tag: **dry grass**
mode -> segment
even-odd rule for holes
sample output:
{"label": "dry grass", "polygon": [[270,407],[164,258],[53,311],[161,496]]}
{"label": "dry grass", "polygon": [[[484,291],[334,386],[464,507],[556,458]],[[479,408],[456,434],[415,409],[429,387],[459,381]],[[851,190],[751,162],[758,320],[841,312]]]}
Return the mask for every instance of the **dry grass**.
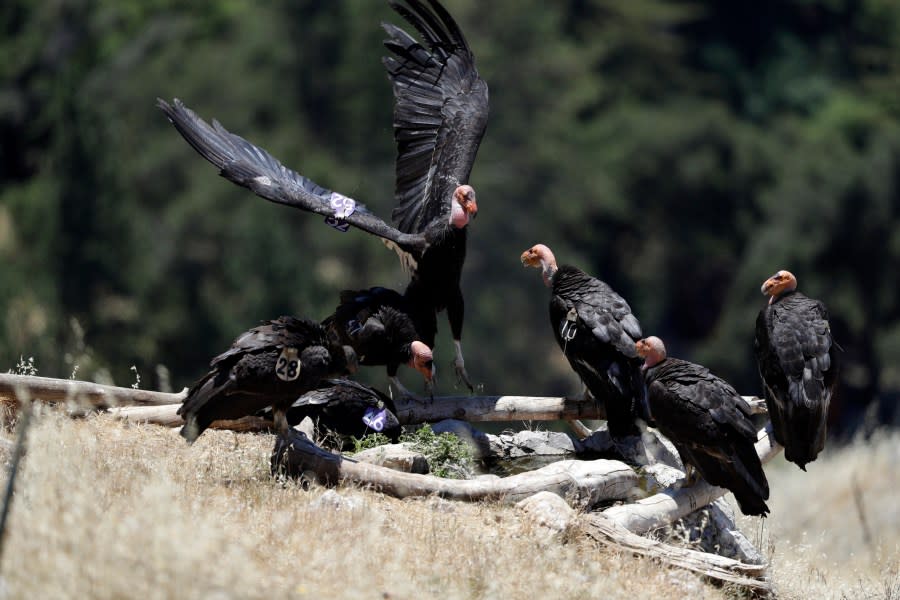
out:
{"label": "dry grass", "polygon": [[[772,513],[763,524],[760,519],[743,519],[742,528],[769,556],[772,575],[780,596],[787,598],[863,598],[900,600],[900,432],[881,434],[868,441],[858,441],[844,448],[830,449],[807,467],[806,473],[781,459],[766,468],[771,490],[770,506]],[[866,524],[862,524],[854,487],[858,489]],[[864,532],[868,528],[869,539]]]}
{"label": "dry grass", "polygon": [[643,559],[597,549],[581,539],[556,540],[513,508],[481,504],[452,504],[441,500],[401,501],[357,489],[304,491],[292,482],[276,482],[267,473],[272,436],[209,431],[191,448],[172,431],[152,426],[128,425],[101,416],[77,421],[47,413],[35,421],[18,486],[0,576],[0,597],[156,598],[526,598],[595,597],[720,598],[725,594],[686,572],[668,569]]}

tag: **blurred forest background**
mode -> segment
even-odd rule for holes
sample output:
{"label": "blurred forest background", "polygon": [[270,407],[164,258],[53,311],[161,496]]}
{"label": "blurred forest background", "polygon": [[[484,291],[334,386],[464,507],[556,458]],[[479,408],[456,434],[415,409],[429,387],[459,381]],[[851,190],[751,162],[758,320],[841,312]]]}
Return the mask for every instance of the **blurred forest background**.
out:
{"label": "blurred forest background", "polygon": [[[825,300],[844,356],[843,385],[832,414],[834,432],[895,421],[900,379],[900,4],[894,0],[668,1],[654,0],[444,0],[475,51],[479,70],[491,88],[491,119],[470,181],[478,191],[480,214],[472,226],[463,284],[467,307],[463,344],[469,372],[488,394],[556,395],[580,390],[553,338],[547,319],[548,293],[536,272],[520,267],[519,253],[539,240],[553,248],[560,262],[573,264],[605,280],[627,298],[646,331],[665,338],[671,354],[704,363],[748,395],[760,392],[751,347],[762,281],[780,267],[794,271],[805,294]],[[33,356],[41,375],[101,380],[131,385],[136,365],[142,387],[179,389],[195,380],[240,331],[283,313],[322,318],[333,310],[339,289],[383,285],[402,289],[407,281],[394,254],[363,232],[338,233],[315,216],[269,203],[225,181],[182,140],[155,105],[156,97],[179,98],[205,118],[215,118],[321,184],[354,197],[388,219],[393,195],[392,93],[381,64],[382,21],[403,22],[382,0],[341,0],[268,3],[82,0],[5,0],[0,12],[0,370]],[[440,393],[454,393],[451,339],[443,317],[436,350]],[[371,369],[366,379],[386,385],[383,369]]]}

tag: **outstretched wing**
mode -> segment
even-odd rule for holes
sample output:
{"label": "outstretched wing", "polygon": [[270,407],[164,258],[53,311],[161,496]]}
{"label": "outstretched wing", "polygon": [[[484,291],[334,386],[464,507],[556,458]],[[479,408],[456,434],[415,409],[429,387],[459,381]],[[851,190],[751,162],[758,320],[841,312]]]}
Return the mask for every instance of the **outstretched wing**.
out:
{"label": "outstretched wing", "polygon": [[392,214],[393,220],[403,232],[421,233],[434,219],[448,219],[453,191],[457,186],[467,183],[487,122],[489,105],[487,84],[478,75],[471,50],[454,19],[436,0],[428,0],[429,7],[420,0],[406,0],[406,5],[392,1],[391,6],[420,33],[427,48],[402,29],[390,24],[382,24],[390,38],[383,43],[394,55],[382,58],[395,94],[394,131],[397,146],[395,207]]}
{"label": "outstretched wing", "polygon": [[334,220],[335,225],[348,224],[393,242],[405,249],[424,250],[426,242],[423,236],[404,233],[392,227],[373,214],[363,205],[352,199],[327,189],[283,165],[269,153],[226,129],[215,120],[208,124],[176,98],[171,105],[159,98],[157,104],[189,144],[202,156],[218,168],[221,175],[234,183],[247,188],[268,200],[325,216]]}

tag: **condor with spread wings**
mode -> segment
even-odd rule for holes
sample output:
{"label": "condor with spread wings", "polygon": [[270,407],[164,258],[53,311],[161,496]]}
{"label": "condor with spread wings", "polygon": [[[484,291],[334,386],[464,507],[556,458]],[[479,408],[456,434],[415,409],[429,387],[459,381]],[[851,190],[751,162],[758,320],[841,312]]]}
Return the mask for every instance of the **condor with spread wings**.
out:
{"label": "condor with spread wings", "polygon": [[460,349],[464,307],[459,281],[466,250],[466,226],[477,211],[476,195],[468,180],[486,125],[488,114],[488,88],[475,69],[474,57],[454,18],[435,0],[407,0],[390,5],[419,32],[422,42],[395,25],[383,24],[390,38],[384,44],[392,54],[383,60],[395,93],[394,132],[397,147],[395,205],[392,215],[396,227],[389,225],[356,200],[323,187],[283,165],[263,149],[230,132],[214,120],[210,126],[177,99],[171,104],[159,99],[158,104],[185,139],[225,177],[269,200],[326,216],[337,227],[353,226],[380,237],[397,250],[412,276],[406,294],[414,307],[413,318],[422,341],[432,348],[437,329],[437,313],[446,308],[455,345],[457,374],[471,388]]}

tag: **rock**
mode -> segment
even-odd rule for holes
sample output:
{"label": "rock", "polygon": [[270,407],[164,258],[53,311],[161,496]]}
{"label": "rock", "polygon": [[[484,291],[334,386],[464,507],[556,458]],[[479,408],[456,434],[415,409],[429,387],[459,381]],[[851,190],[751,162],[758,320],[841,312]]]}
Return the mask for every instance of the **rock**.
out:
{"label": "rock", "polygon": [[548,491],[541,491],[517,503],[516,507],[523,511],[525,515],[538,525],[546,529],[550,535],[557,535],[565,532],[575,517],[576,513],[563,498]]}
{"label": "rock", "polygon": [[575,442],[567,433],[544,431],[523,431],[512,434],[505,433],[498,436],[489,436],[491,444],[491,455],[507,459],[542,456],[554,456],[563,457],[575,455],[577,451]]}
{"label": "rock", "polygon": [[315,509],[327,508],[340,511],[353,511],[358,510],[364,507],[364,502],[358,498],[347,497],[340,494],[333,489],[329,489],[323,493],[320,497],[311,502],[310,506]]}
{"label": "rock", "polygon": [[420,453],[410,450],[407,444],[389,444],[362,451],[352,456],[353,460],[382,466],[402,472],[424,474],[429,472],[428,460]]}

